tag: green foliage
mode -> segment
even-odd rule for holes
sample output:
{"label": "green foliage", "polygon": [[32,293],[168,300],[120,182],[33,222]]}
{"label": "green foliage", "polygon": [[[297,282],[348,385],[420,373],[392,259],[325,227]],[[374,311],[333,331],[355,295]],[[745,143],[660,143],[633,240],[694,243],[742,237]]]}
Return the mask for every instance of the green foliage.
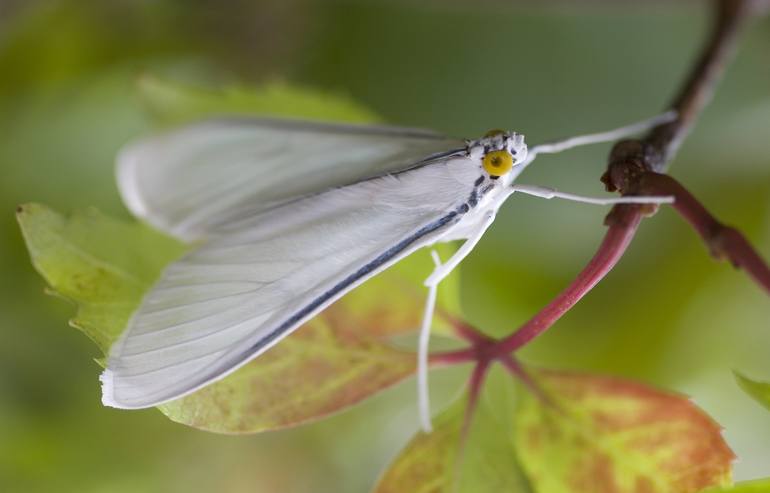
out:
{"label": "green foliage", "polygon": [[77,304],[77,315],[70,323],[82,331],[105,352],[122,331],[145,290],[154,282],[163,266],[181,255],[184,249],[179,243],[138,223],[126,223],[109,218],[92,208],[67,218],[39,204],[27,204],[17,208],[17,215],[33,264],[56,293]]}
{"label": "green foliage", "polygon": [[763,382],[751,379],[738,372],[734,372],[734,375],[740,387],[748,394],[764,407],[770,410],[770,382]]}
{"label": "green foliage", "polygon": [[540,371],[534,373],[538,385],[546,392],[547,398],[526,391],[516,392],[512,384],[495,382],[484,391],[466,439],[461,432],[467,401],[461,399],[439,416],[433,434],[417,434],[387,469],[375,490],[379,493],[406,491],[485,492],[592,493],[598,491],[668,493],[696,493],[707,487],[730,485],[733,456],[721,435],[721,428],[684,396],[664,392],[627,380],[573,373]]}
{"label": "green foliage", "polygon": [[[0,491],[60,491],[363,491],[414,421],[412,388],[406,386],[343,415],[302,429],[239,440],[172,425],[155,412],[117,412],[98,405],[97,367],[89,362],[86,341],[60,326],[71,307],[40,296],[41,282],[29,265],[12,211],[18,203],[36,199],[66,211],[94,204],[114,215],[120,211],[110,166],[118,146],[149,130],[132,95],[136,74],[150,70],[193,81],[236,80],[230,93],[260,93],[243,84],[277,75],[322,88],[354,96],[377,110],[388,122],[437,128],[458,136],[472,136],[494,126],[524,131],[531,142],[605,127],[654,112],[671,94],[695,48],[705,18],[696,3],[627,4],[621,9],[585,5],[578,9],[556,9],[535,5],[444,6],[422,2],[238,2],[213,12],[208,4],[179,1],[101,2],[11,1],[24,16],[0,18],[0,170],[0,272]],[[736,477],[767,475],[768,416],[736,402],[726,368],[738,366],[767,370],[767,298],[739,273],[710,261],[698,239],[672,213],[663,211],[647,224],[615,272],[547,335],[526,349],[523,358],[544,364],[622,374],[687,391],[727,427],[731,444],[741,457]],[[550,299],[583,266],[602,232],[600,209],[515,197],[463,267],[463,302],[467,319],[492,334],[506,334]],[[764,254],[769,253],[767,156],[768,152],[766,46],[761,27],[742,44],[738,62],[720,88],[717,99],[685,144],[673,170],[725,219],[746,232]],[[526,173],[525,179],[571,191],[601,192],[597,180],[608,148],[599,146],[549,159]],[[140,96],[160,126],[203,117],[212,91],[176,87],[175,103],[163,100],[167,82],[143,75]],[[766,491],[766,483],[736,485],[737,491]],[[360,120],[325,109],[317,109],[319,117]],[[420,300],[419,274],[407,273]],[[120,327],[115,323],[101,345]]]}
{"label": "green foliage", "polygon": [[458,447],[464,414],[466,409],[466,399],[460,399],[445,410],[434,419],[432,433],[419,432],[409,443],[389,467],[374,489],[375,493],[394,493],[406,491],[421,493],[450,490],[458,457]]}
{"label": "green foliage", "polygon": [[460,398],[434,419],[434,430],[430,433],[418,432],[385,471],[374,489],[374,493],[397,493],[406,491],[419,493],[438,492],[468,493],[525,492],[531,491],[517,461],[512,439],[512,404],[515,392],[513,382],[503,374],[496,385],[487,385],[480,396],[479,404],[465,436],[463,430],[468,401],[466,395]]}
{"label": "green foliage", "polygon": [[721,488],[711,488],[703,491],[703,493],[770,493],[770,479],[760,479],[758,480],[741,482],[731,486]]}
{"label": "green foliage", "polygon": [[[624,381],[564,373],[538,372],[537,377],[557,406],[548,405],[526,392],[517,397],[510,378],[484,391],[466,435],[463,429],[468,402],[463,398],[438,416],[434,433],[417,435],[383,476],[375,491],[535,491],[549,493],[589,492],[597,480],[620,491],[695,492],[707,486],[729,483],[732,454],[720,437],[719,428],[685,399]],[[248,433],[288,427],[318,419],[348,407],[411,375],[415,369],[414,354],[391,346],[389,339],[415,330],[419,325],[424,294],[420,281],[432,270],[427,252],[419,252],[353,291],[272,349],[228,377],[193,394],[159,407],[170,419],[196,428],[225,433]],[[33,263],[55,292],[78,305],[78,313],[71,323],[92,338],[105,353],[125,326],[130,315],[166,264],[184,254],[185,246],[140,224],[117,221],[90,209],[67,218],[43,206],[30,203],[19,208],[18,217]],[[179,86],[146,76],[140,81],[140,94],[161,123],[177,123],[232,111],[296,115],[305,110],[311,117],[332,114],[349,121],[372,119],[368,113],[345,100],[340,101],[312,92],[275,84],[260,92],[235,89],[218,92]],[[440,307],[453,315],[459,313],[456,279],[441,285]],[[449,334],[446,323],[439,321],[436,329]]]}
{"label": "green foliage", "polygon": [[[419,328],[424,290],[419,281],[430,273],[432,264],[426,252],[420,252],[357,289],[267,353],[225,379],[187,397],[161,406],[161,410],[172,420],[195,427],[226,433],[255,432],[295,425],[344,409],[412,374],[416,365],[413,353],[394,348],[387,339]],[[28,204],[19,208],[18,217],[33,263],[55,292],[76,303],[79,311],[72,324],[94,340],[106,355],[145,293],[157,278],[164,266],[184,253],[185,246],[138,223],[127,223],[111,219],[94,210],[77,213],[68,219],[42,205]],[[331,113],[348,120],[364,119],[369,113],[355,105],[313,92],[273,85],[263,91],[201,91],[145,78],[141,89],[154,109],[160,108],[164,118],[180,121],[239,108],[243,111],[292,113],[305,109],[313,116]],[[440,307],[451,314],[458,311],[456,278],[441,286]],[[447,332],[447,324],[438,322],[436,330]]]}
{"label": "green foliage", "polygon": [[257,90],[245,87],[233,86],[218,90],[212,90],[180,85],[146,74],[138,79],[139,96],[155,120],[161,124],[172,125],[208,117],[223,115],[278,115],[305,119],[361,123],[377,121],[377,117],[373,113],[341,95],[331,96],[321,91],[306,88],[300,89],[282,82],[274,82],[264,85]]}

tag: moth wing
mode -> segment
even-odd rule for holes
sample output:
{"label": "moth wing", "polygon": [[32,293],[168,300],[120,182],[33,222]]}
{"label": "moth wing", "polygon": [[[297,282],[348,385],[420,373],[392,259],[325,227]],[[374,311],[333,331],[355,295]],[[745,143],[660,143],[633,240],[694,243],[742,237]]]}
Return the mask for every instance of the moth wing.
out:
{"label": "moth wing", "polygon": [[111,347],[107,368],[102,376],[103,402],[113,407],[140,408],[153,406],[182,396],[224,376],[261,353],[351,289],[420,247],[435,241],[461,218],[467,208],[462,207],[480,171],[467,158],[455,158],[399,174],[380,177],[301,199],[247,218],[234,220],[219,227],[217,235],[169,267],[141,302],[120,339]]}
{"label": "moth wing", "polygon": [[156,227],[186,241],[200,240],[233,218],[251,216],[298,198],[381,175],[401,171],[452,155],[465,146],[462,141],[448,139],[428,131],[390,127],[343,125],[269,119],[233,119],[207,121],[139,141],[126,147],[118,156],[118,186],[125,202],[133,214],[144,219]]}

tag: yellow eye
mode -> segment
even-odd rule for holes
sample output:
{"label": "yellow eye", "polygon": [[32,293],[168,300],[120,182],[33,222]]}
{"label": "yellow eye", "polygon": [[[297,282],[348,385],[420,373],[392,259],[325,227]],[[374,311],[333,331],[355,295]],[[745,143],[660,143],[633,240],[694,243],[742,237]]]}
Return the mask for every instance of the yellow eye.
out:
{"label": "yellow eye", "polygon": [[510,171],[514,163],[512,155],[508,152],[503,150],[498,150],[496,151],[491,151],[484,156],[482,163],[484,168],[490,176],[495,177],[501,176]]}

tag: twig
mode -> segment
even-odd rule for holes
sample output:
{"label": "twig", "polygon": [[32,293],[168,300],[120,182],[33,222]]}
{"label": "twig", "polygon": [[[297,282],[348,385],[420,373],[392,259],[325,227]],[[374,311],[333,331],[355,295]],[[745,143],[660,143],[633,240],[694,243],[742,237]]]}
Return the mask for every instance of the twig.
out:
{"label": "twig", "polygon": [[[744,269],[760,285],[770,293],[770,269],[738,231],[719,222],[677,181],[664,174],[678,149],[704,107],[708,103],[735,48],[738,36],[757,4],[757,0],[714,0],[715,18],[712,31],[700,56],[670,108],[676,110],[678,115],[675,120],[655,127],[644,138],[619,141],[611,151],[607,172],[601,177],[609,191],[618,191],[624,195],[675,195],[674,207],[699,233],[715,256],[728,259],[736,266]],[[609,229],[594,256],[573,282],[543,309],[514,333],[499,341],[493,341],[466,324],[454,324],[457,333],[471,344],[471,348],[431,355],[431,363],[439,365],[474,361],[484,369],[492,360],[498,360],[517,376],[515,361],[508,356],[548,329],[594,287],[618,262],[635,236],[642,218],[655,212],[656,205],[618,205],[613,208],[604,220]]]}
{"label": "twig", "polygon": [[485,334],[477,330],[467,322],[440,309],[437,309],[446,322],[450,324],[456,336],[472,344],[482,344],[491,342],[493,339]]}
{"label": "twig", "polygon": [[470,426],[478,404],[480,393],[490,365],[490,360],[486,359],[478,361],[470,377],[468,391],[468,400],[464,416],[461,432],[461,445],[466,441]]}
{"label": "twig", "polygon": [[[761,2],[757,0],[715,0],[715,19],[713,29],[704,50],[679,94],[670,107],[678,112],[678,118],[672,122],[655,127],[644,139],[621,141],[614,146],[610,156],[608,168],[602,179],[609,191],[619,190],[623,195],[650,194],[662,193],[676,196],[674,207],[699,233],[715,257],[729,259],[735,266],[746,270],[752,279],[770,293],[770,269],[741,233],[732,228],[725,226],[706,210],[681,184],[662,174],[668,167],[676,152],[702,110],[709,101],[728,61],[734,52],[739,33]],[[607,221],[612,222],[615,211],[611,211]]]}
{"label": "twig", "polygon": [[670,195],[675,197],[674,207],[685,220],[697,231],[713,256],[718,259],[727,259],[736,267],[745,270],[750,277],[770,294],[770,268],[753,248],[742,234],[734,228],[721,223],[687,190],[680,183],[670,176],[656,173],[645,173],[640,180],[640,188],[646,193],[657,195]]}
{"label": "twig", "polygon": [[693,67],[688,77],[670,107],[678,112],[678,118],[671,123],[662,125],[652,130],[642,142],[647,144],[655,151],[647,155],[652,158],[644,162],[647,170],[660,173],[665,171],[702,110],[710,101],[714,91],[723,74],[725,67],[732,57],[740,33],[760,3],[756,0],[714,0],[713,26],[702,52]]}
{"label": "twig", "polygon": [[[720,0],[715,2],[716,13],[714,27],[705,48],[680,92],[670,107],[679,113],[674,121],[654,127],[645,138],[618,142],[610,154],[608,169],[602,178],[609,191],[619,191],[624,195],[648,194],[654,175],[660,176],[667,167],[701,111],[710,99],[736,44],[738,34],[750,16],[755,2],[748,0]],[[519,348],[547,329],[596,285],[610,271],[625,252],[636,232],[641,219],[655,211],[655,207],[647,205],[620,205],[614,207],[605,219],[608,230],[596,254],[573,282],[549,304],[516,332],[501,341],[498,347],[500,355]],[[753,278],[761,280],[767,267],[741,236],[729,233],[729,243],[721,240],[723,231],[735,231],[716,228],[719,252],[726,255],[736,264],[748,267]],[[695,214],[690,202],[684,202],[676,208],[688,219],[695,216],[701,220],[699,224],[720,224],[709,214]],[[726,251],[737,248],[741,251]]]}
{"label": "twig", "polygon": [[[664,173],[702,110],[709,101],[735,48],[738,35],[750,17],[759,0],[714,0],[715,19],[714,25],[703,51],[670,108],[677,111],[676,120],[654,127],[644,138],[619,141],[611,150],[607,171],[601,178],[609,191],[618,191],[623,195],[674,195],[674,208],[695,228],[716,258],[728,258],[735,266],[743,269],[770,294],[770,269],[738,231],[719,222],[678,182]],[[592,289],[619,261],[633,239],[643,218],[655,212],[657,205],[615,205],[605,219],[608,230],[596,253],[572,283],[544,308],[514,333],[498,341],[493,340],[466,323],[451,320],[455,333],[470,344],[469,348],[431,355],[430,364],[441,365],[476,362],[470,383],[470,398],[464,427],[466,431],[475,406],[475,399],[489,365],[495,361],[502,363],[511,374],[521,379],[537,393],[538,389],[511,354],[548,329]]]}
{"label": "twig", "polygon": [[429,364],[431,367],[442,366],[447,366],[459,364],[476,361],[476,352],[470,348],[444,352],[435,353],[429,354]]}
{"label": "twig", "polygon": [[639,140],[625,140],[617,143],[611,152],[607,173],[601,178],[611,192],[617,190],[624,194],[633,194],[638,192],[636,188],[640,174],[646,171],[661,173],[667,170],[669,164],[702,110],[710,100],[717,84],[721,78],[726,65],[735,50],[738,35],[750,17],[757,1],[750,0],[715,0],[715,15],[713,28],[703,50],[681,90],[668,109],[677,110],[678,115],[677,119],[653,128],[647,136]]}
{"label": "twig", "polygon": [[622,256],[633,237],[641,220],[641,216],[638,212],[636,206],[622,205],[615,209],[616,217],[606,234],[595,255],[574,281],[541,311],[518,330],[502,340],[497,344],[496,353],[501,356],[509,353],[518,349],[546,330],[571,308],[597,284],[615,265]]}

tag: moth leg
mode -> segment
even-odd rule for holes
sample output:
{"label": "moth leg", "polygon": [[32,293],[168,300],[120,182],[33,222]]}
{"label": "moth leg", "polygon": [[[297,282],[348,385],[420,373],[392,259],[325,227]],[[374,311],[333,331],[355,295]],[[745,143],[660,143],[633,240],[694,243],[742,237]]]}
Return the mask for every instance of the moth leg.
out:
{"label": "moth leg", "polygon": [[442,265],[436,267],[431,275],[424,282],[425,286],[429,287],[434,284],[438,284],[451,273],[468,254],[473,250],[495,218],[495,211],[487,211],[475,230],[469,236],[455,253]]}
{"label": "moth leg", "polygon": [[[430,285],[426,302],[418,343],[417,379],[418,395],[418,405],[420,421],[421,426],[424,432],[429,433],[432,431],[429,396],[428,377],[428,360],[431,325],[434,313],[437,294],[438,283]],[[440,268],[442,264],[436,251],[432,249],[431,253],[436,269]]]}
{"label": "moth leg", "polygon": [[473,233],[450,258],[447,262],[442,264],[438,255],[434,249],[431,253],[435,266],[433,273],[426,280],[424,284],[429,288],[418,343],[417,383],[418,387],[418,403],[421,427],[426,433],[432,431],[429,400],[428,383],[428,362],[430,333],[435,307],[438,286],[441,281],[450,274],[457,265],[471,252],[495,218],[495,211],[489,210],[484,216]]}
{"label": "moth leg", "polygon": [[534,146],[529,149],[527,161],[531,161],[537,154],[554,153],[558,153],[575,147],[617,140],[624,138],[643,132],[661,124],[671,122],[677,118],[677,112],[672,110],[650,118],[608,131],[571,137],[564,140],[549,142]]}
{"label": "moth leg", "polygon": [[669,204],[674,202],[674,196],[635,196],[613,197],[593,197],[561,192],[551,188],[532,185],[516,184],[512,186],[513,192],[519,192],[538,197],[547,199],[558,198],[578,202],[602,205],[629,204]]}

